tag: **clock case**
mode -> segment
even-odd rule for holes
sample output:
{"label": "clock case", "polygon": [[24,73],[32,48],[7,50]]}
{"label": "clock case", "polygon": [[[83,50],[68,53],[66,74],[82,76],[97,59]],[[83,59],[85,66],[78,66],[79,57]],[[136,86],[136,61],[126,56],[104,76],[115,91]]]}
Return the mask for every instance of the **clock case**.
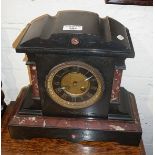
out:
{"label": "clock case", "polygon": [[[27,25],[14,42],[13,47],[15,48],[17,53],[26,53],[26,64],[28,68],[31,85],[21,90],[21,92],[17,98],[15,108],[9,123],[9,131],[12,138],[23,139],[30,139],[36,137],[61,138],[76,142],[87,140],[88,141],[114,141],[122,144],[135,145],[139,145],[142,132],[135,101],[134,95],[132,94],[122,87],[120,87],[122,73],[125,68],[125,59],[134,57],[134,51],[129,32],[127,28],[117,21],[109,17],[101,18],[95,13],[84,11],[60,11],[54,16],[45,15],[37,18]],[[102,75],[105,85],[101,99],[94,104],[86,108],[76,110],[62,107],[53,101],[48,95],[46,91],[45,84],[46,76],[53,67],[63,62],[67,62],[70,61],[81,61],[90,65],[98,70]]]}
{"label": "clock case", "polygon": [[[125,59],[134,57],[134,52],[129,32],[127,28],[117,21],[109,17],[101,18],[95,13],[83,11],[61,11],[55,16],[44,15],[34,20],[29,24],[27,26],[19,36],[14,44],[17,53],[26,53],[27,59],[28,57],[26,64],[32,68],[36,67],[35,75],[31,72],[35,78],[36,83],[32,85],[32,97],[31,102],[24,102],[19,114],[34,114],[51,116],[82,117],[95,117],[109,119],[117,119],[132,120],[132,112],[128,98],[126,90],[120,88],[121,76],[122,72],[125,68]],[[99,101],[91,106],[79,109],[73,109],[65,108],[59,105],[52,100],[47,93],[45,85],[46,76],[53,67],[61,63],[69,61],[79,61],[84,62],[99,70],[104,80],[105,87],[103,91],[103,95]],[[71,25],[75,26],[76,30],[69,29],[67,30],[63,30],[65,25],[69,27]],[[79,43],[75,46],[72,42],[73,37],[74,38],[78,39]],[[113,87],[117,90],[113,101],[112,97]],[[78,26],[82,26],[82,30],[78,30]],[[117,78],[117,73],[121,73]],[[36,88],[33,87],[37,84]],[[38,93],[34,93],[38,91]]]}

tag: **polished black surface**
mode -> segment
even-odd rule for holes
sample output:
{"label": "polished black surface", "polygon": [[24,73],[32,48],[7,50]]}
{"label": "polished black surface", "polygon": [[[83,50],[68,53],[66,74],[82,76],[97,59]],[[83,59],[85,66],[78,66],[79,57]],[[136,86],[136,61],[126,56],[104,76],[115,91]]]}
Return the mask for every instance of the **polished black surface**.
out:
{"label": "polished black surface", "polygon": [[[129,32],[127,28],[117,21],[109,17],[101,18],[96,14],[91,12],[83,11],[59,11],[56,16],[45,15],[32,21],[29,25],[24,36],[20,41],[16,49],[17,52],[22,53],[44,53],[59,54],[78,53],[90,55],[111,56],[130,57],[134,57],[134,51],[131,40]],[[65,25],[82,26],[81,30],[64,30],[63,26],[67,26]],[[76,37],[80,42],[76,45],[72,44],[71,39]]]}

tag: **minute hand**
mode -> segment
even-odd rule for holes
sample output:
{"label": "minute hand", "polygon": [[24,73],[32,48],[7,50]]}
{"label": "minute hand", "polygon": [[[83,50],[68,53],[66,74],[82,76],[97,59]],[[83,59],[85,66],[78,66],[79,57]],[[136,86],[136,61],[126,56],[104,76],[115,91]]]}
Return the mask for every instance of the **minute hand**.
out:
{"label": "minute hand", "polygon": [[83,81],[86,81],[92,78],[94,76],[91,76],[87,78]]}

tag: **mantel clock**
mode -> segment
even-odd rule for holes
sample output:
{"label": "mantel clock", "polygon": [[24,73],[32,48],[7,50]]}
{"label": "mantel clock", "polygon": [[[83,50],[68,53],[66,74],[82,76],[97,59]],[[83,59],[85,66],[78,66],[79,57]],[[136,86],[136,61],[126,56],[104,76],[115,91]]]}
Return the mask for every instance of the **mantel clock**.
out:
{"label": "mantel clock", "polygon": [[[121,82],[122,73],[125,68],[125,58],[133,58],[135,54],[129,32],[129,30],[117,21],[109,17],[101,18],[95,13],[84,11],[61,11],[56,14],[56,16],[44,15],[34,20],[28,24],[15,41],[13,45],[17,53],[26,53],[27,60],[26,64],[28,68],[31,83],[25,90],[25,96],[18,110],[18,117],[29,117],[48,118],[51,122],[57,119],[62,120],[77,120],[77,124],[80,119],[82,123],[86,123],[91,120],[95,124],[94,119],[96,122],[96,126],[99,121],[107,122],[111,121],[113,122],[130,123],[135,121],[134,110],[131,101],[131,96],[134,98],[127,90],[120,86]],[[58,131],[56,138],[71,136],[78,129],[70,121],[72,130],[70,130],[71,134],[62,136],[62,132]],[[49,136],[47,136],[45,131],[45,135],[32,133],[34,137],[53,137],[53,133],[49,132]],[[133,138],[135,135],[137,144],[140,140],[141,132],[134,132],[134,135],[129,134]],[[12,124],[10,125],[12,135],[14,135]],[[90,140],[98,140],[97,136],[93,139],[90,135]],[[79,140],[80,138],[71,137],[72,141],[74,139]],[[112,139],[111,138],[110,134],[108,139],[107,137],[106,140]],[[87,131],[82,128],[80,131]],[[101,136],[103,141],[106,138]],[[54,127],[60,129],[60,126]],[[108,137],[104,132],[104,136]],[[45,125],[44,129],[47,130]],[[18,136],[12,136],[16,138]]]}

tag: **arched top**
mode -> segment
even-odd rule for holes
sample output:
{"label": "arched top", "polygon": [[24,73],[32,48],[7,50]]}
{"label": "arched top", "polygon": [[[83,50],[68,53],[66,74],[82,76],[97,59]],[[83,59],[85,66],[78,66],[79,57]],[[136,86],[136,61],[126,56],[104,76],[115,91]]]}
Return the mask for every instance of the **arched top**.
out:
{"label": "arched top", "polygon": [[[109,17],[101,18],[96,13],[85,11],[78,11],[71,10],[67,11],[59,11],[55,16],[45,15],[37,18],[27,25],[25,29],[23,30],[14,43],[14,48],[15,46],[17,52],[23,53],[27,53],[29,52],[34,53],[41,52],[48,53],[46,52],[53,53],[58,52],[62,53],[67,50],[71,52],[82,51],[85,55],[85,53],[89,54],[99,54],[105,56],[105,55],[110,56],[115,56],[134,57],[134,51],[131,40],[129,32],[127,28],[117,21]],[[73,38],[77,39],[78,43],[75,45],[72,41]]]}

